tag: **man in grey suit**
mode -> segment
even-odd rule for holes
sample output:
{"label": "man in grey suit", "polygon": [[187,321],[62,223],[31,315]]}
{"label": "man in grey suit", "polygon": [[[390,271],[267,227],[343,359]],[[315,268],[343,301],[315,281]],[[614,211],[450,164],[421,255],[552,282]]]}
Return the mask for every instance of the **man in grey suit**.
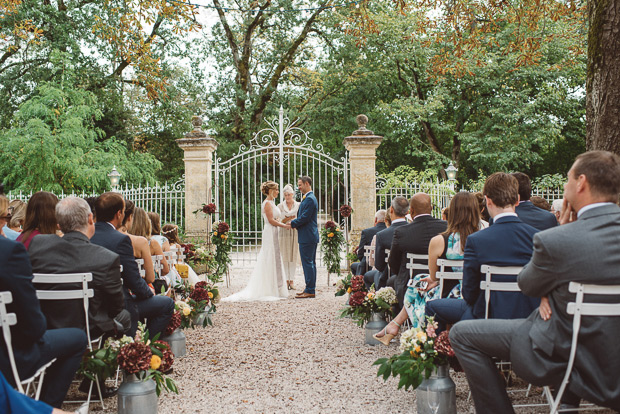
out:
{"label": "man in grey suit", "polygon": [[[526,319],[514,320],[480,320],[459,322],[451,330],[450,339],[457,356],[467,375],[477,412],[509,413],[513,411],[502,380],[491,357],[510,360],[515,373],[534,385],[559,386],[566,369],[571,344],[572,318],[566,311],[567,303],[575,300],[575,295],[568,292],[569,281],[598,284],[620,284],[620,208],[616,204],[620,190],[620,157],[609,152],[593,151],[579,155],[569,172],[564,194],[565,204],[559,226],[534,235],[534,252],[531,260],[518,276],[519,287],[526,295],[548,297],[549,307],[543,305]],[[620,368],[620,356],[616,350],[620,329],[617,318],[605,317],[586,317],[582,322],[575,363],[568,387],[569,395],[581,397],[600,405],[620,410],[620,382],[616,379]]]}
{"label": "man in grey suit", "polygon": [[[120,271],[120,261],[118,255],[102,247],[90,243],[90,239],[95,231],[93,216],[89,206],[85,200],[75,197],[67,197],[59,202],[56,207],[56,219],[64,234],[62,238],[55,235],[41,235],[33,238],[29,251],[33,272],[58,274],[69,273],[93,273],[93,278],[88,287],[94,290],[94,297],[89,300],[89,321],[92,338],[104,333],[113,334],[122,334],[130,328],[130,314],[124,307],[124,301]],[[47,320],[48,329],[75,327],[85,329],[85,321],[82,300],[70,300],[66,301],[41,301],[41,308]],[[37,285],[37,289],[63,290],[67,289],[67,285],[48,286],[44,285]],[[74,287],[80,288],[81,284]]]}

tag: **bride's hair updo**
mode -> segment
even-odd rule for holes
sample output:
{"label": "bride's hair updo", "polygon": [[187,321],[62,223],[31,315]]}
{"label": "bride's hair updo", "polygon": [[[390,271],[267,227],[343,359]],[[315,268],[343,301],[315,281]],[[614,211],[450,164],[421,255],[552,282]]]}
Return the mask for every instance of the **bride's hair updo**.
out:
{"label": "bride's hair updo", "polygon": [[268,196],[270,190],[278,189],[278,184],[272,181],[267,181],[261,184],[261,192],[266,196]]}

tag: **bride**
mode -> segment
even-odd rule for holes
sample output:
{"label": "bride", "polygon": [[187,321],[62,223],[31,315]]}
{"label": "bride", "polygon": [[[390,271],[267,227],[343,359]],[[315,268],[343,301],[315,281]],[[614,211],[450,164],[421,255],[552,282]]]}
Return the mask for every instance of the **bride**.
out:
{"label": "bride", "polygon": [[223,301],[267,301],[283,299],[288,297],[287,288],[280,251],[278,235],[278,227],[287,227],[279,221],[283,215],[274,202],[279,193],[278,184],[272,181],[267,181],[261,185],[261,192],[266,196],[266,200],[262,202],[261,210],[264,226],[262,236],[262,245],[257,258],[257,262],[253,270],[247,285],[243,290],[223,299]]}

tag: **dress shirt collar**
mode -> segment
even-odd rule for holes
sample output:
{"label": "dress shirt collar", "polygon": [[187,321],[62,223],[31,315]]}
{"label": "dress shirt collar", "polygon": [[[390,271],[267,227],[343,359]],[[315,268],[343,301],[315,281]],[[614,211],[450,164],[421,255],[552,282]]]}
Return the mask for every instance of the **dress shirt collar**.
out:
{"label": "dress shirt collar", "polygon": [[426,216],[430,216],[432,215],[427,213],[425,214],[419,214],[414,217],[413,218],[414,221],[420,217]]}
{"label": "dress shirt collar", "polygon": [[404,218],[399,218],[397,219],[396,219],[392,221],[392,225],[396,223],[402,222],[406,222],[406,219]]}
{"label": "dress shirt collar", "polygon": [[587,205],[581,208],[577,214],[578,219],[585,212],[591,209],[595,208],[609,205],[613,205],[615,203],[607,202],[598,202],[600,203],[595,203]]}
{"label": "dress shirt collar", "polygon": [[106,222],[107,224],[111,226],[114,230],[118,230],[117,229],[111,222]]}
{"label": "dress shirt collar", "polygon": [[517,217],[517,214],[513,212],[504,212],[506,213],[501,213],[492,218],[495,223],[496,221],[504,217],[513,216]]}

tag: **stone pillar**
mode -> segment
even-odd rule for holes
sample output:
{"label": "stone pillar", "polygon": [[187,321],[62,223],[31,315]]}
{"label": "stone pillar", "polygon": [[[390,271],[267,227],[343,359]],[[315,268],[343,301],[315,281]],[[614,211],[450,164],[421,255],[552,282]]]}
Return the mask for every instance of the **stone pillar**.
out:
{"label": "stone pillar", "polygon": [[201,127],[203,122],[199,116],[193,116],[191,122],[194,128],[191,132],[185,134],[184,138],[175,140],[184,153],[185,173],[185,234],[190,237],[206,239],[210,231],[207,217],[201,213],[196,214],[192,212],[202,208],[202,204],[212,203],[212,173],[213,155],[218,146],[218,142],[203,131]]}
{"label": "stone pillar", "polygon": [[343,144],[349,152],[351,205],[354,211],[351,218],[351,234],[350,238],[351,246],[358,247],[361,231],[373,225],[376,208],[376,182],[375,169],[376,150],[384,137],[376,135],[366,128],[369,119],[364,115],[358,115],[356,119],[359,127],[352,135],[344,139]]}

